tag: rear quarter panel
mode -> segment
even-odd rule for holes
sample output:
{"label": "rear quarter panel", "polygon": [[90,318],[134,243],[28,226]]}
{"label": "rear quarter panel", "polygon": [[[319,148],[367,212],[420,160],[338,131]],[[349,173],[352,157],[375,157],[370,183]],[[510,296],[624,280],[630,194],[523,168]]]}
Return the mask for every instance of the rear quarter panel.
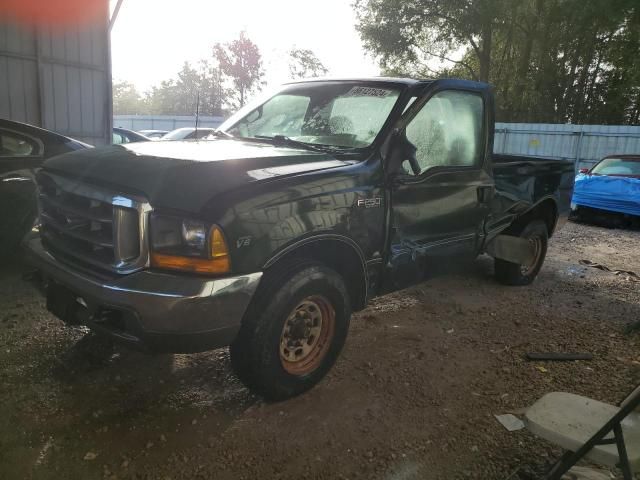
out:
{"label": "rear quarter panel", "polygon": [[556,204],[558,216],[558,223],[563,222],[568,217],[573,190],[575,174],[573,161],[544,159],[534,157],[494,155],[493,160],[493,172],[496,189],[496,193],[492,203],[492,213],[487,225],[488,237],[491,238],[508,226],[517,218],[533,208],[546,199],[552,199]]}

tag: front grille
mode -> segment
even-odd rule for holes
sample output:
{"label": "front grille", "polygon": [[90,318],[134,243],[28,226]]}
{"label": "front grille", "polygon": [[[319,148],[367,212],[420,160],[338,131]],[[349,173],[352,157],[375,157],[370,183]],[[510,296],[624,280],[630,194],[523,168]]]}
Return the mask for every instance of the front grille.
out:
{"label": "front grille", "polygon": [[64,177],[40,171],[37,179],[39,192],[40,230],[44,246],[54,255],[116,273],[129,273],[148,265],[147,225],[150,208],[148,203],[142,199],[130,196],[124,196],[82,183],[78,183]]}

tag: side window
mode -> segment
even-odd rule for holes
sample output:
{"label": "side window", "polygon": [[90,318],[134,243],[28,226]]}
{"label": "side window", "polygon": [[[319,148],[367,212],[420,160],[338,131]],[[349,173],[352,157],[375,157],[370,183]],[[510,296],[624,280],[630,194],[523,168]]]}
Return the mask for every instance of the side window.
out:
{"label": "side window", "polygon": [[112,144],[116,145],[121,144],[128,143],[129,141],[127,137],[122,134],[113,131],[112,136]]}
{"label": "side window", "polygon": [[0,157],[15,156],[27,156],[38,155],[39,151],[37,143],[27,137],[21,135],[10,131],[0,130]]}
{"label": "side window", "polygon": [[[437,93],[427,102],[416,116],[406,127],[406,137],[416,148],[416,157],[422,173],[431,168],[441,166],[472,166],[477,165],[481,162],[482,146],[483,102],[481,96],[474,93],[450,90]],[[405,169],[410,172],[410,168]]]}

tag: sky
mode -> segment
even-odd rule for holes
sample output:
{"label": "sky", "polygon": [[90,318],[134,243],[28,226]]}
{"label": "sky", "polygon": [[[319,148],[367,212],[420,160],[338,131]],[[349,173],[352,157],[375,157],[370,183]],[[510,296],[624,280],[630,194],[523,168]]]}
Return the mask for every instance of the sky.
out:
{"label": "sky", "polygon": [[[312,50],[328,69],[331,76],[371,76],[380,74],[375,60],[366,54],[354,26],[356,21],[351,0],[179,0],[124,0],[112,31],[112,75],[115,81],[126,80],[134,83],[139,90],[144,92],[164,79],[175,77],[185,60],[195,63],[200,59],[211,56],[212,46],[217,42],[227,42],[238,37],[240,31],[244,30],[249,38],[257,44],[262,54],[267,86],[273,86],[288,81],[287,53],[293,46]],[[111,8],[115,6],[117,0],[110,0]]]}

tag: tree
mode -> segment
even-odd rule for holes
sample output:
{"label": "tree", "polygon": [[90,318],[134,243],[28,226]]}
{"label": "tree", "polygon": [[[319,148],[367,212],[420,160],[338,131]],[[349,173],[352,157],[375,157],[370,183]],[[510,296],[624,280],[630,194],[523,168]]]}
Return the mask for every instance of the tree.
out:
{"label": "tree", "polygon": [[127,81],[115,81],[112,86],[113,104],[113,110],[114,114],[139,114],[144,113],[145,108],[144,103],[140,94],[132,83]]}
{"label": "tree", "polygon": [[[401,0],[356,0],[355,6],[358,22],[357,26],[366,47],[381,59],[382,67],[394,70],[408,64],[424,68],[428,60],[435,58],[446,60],[459,65],[467,71],[467,75],[476,80],[488,81],[490,72],[494,27],[502,21],[502,13],[510,2],[506,0],[415,0],[408,2]],[[453,58],[451,54],[462,48],[472,50],[476,65],[472,65],[467,59],[460,60]]]}
{"label": "tree", "polygon": [[234,88],[232,92],[235,102],[232,102],[232,106],[236,108],[242,107],[246,102],[247,96],[262,86],[261,81],[264,74],[261,57],[258,47],[247,37],[245,32],[241,32],[239,38],[228,43],[224,44],[218,43],[214,46],[213,51],[214,56],[222,73],[229,77]]}
{"label": "tree", "polygon": [[327,75],[328,70],[324,65],[317,57],[313,51],[308,49],[302,49],[294,47],[289,51],[289,71],[291,79],[310,78]]}
{"label": "tree", "polygon": [[160,85],[152,88],[146,99],[149,112],[153,114],[194,115],[198,109],[201,115],[222,115],[222,97],[225,92],[222,88],[220,71],[205,60],[201,60],[197,68],[193,66],[189,62],[185,62],[176,79],[163,80]]}
{"label": "tree", "polygon": [[497,118],[501,121],[580,123],[637,123],[640,116],[640,62],[636,61],[640,53],[640,5],[634,0],[463,0],[356,0],[357,26],[366,48],[379,59],[383,72],[393,75],[411,75],[423,77],[458,77],[492,82],[496,87]]}

